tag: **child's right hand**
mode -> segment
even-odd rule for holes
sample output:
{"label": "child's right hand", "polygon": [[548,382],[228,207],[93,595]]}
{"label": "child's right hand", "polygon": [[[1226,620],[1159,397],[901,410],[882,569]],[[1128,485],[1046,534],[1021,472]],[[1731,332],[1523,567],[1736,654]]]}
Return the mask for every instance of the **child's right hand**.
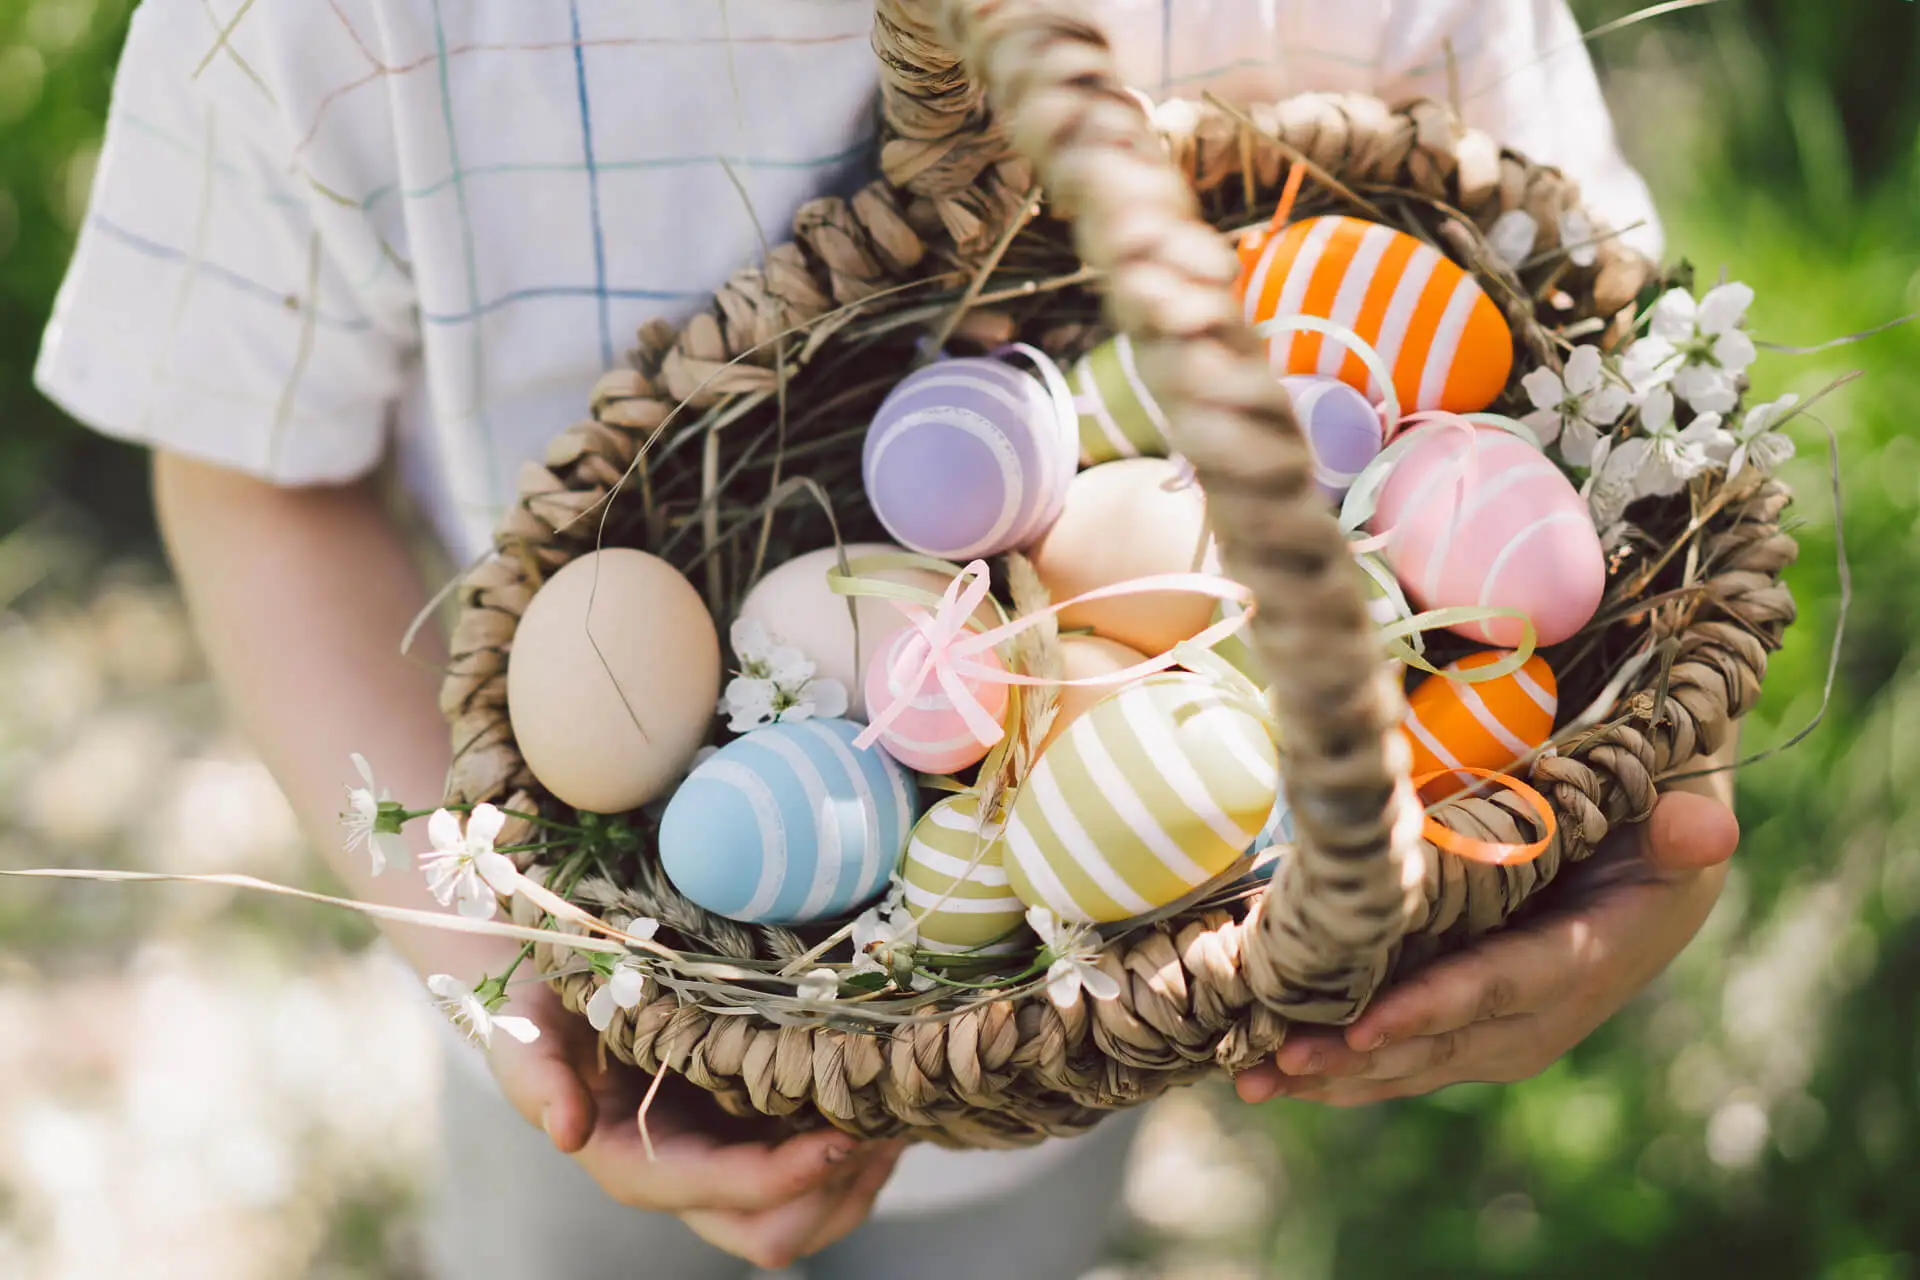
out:
{"label": "child's right hand", "polygon": [[524,1118],[545,1131],[559,1150],[573,1156],[614,1200],[634,1208],[675,1214],[706,1241],[763,1269],[778,1270],[839,1240],[864,1222],[906,1144],[898,1142],[862,1142],[834,1131],[808,1133],[774,1145],[721,1137],[734,1122],[697,1089],[671,1076],[663,1083],[647,1115],[655,1155],[649,1159],[637,1125],[638,1109],[651,1078],[638,1070],[610,1060],[602,1072],[595,1034],[585,1019],[567,1011],[544,984],[518,988],[505,1012],[531,1019],[543,1032],[531,1045],[497,1036],[488,1060],[502,1091]]}

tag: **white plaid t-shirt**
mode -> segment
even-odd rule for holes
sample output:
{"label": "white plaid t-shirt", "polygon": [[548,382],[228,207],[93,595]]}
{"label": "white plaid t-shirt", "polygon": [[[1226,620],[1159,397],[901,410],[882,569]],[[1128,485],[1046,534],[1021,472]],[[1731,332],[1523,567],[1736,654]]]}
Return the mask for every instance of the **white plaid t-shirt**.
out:
{"label": "white plaid t-shirt", "polygon": [[[584,412],[589,390],[646,319],[682,320],[760,250],[756,222],[776,242],[799,204],[827,190],[850,190],[871,175],[876,79],[865,0],[144,0],[124,51],[90,209],[40,357],[38,385],[79,420],[101,431],[289,485],[345,481],[371,472],[390,450],[457,563],[484,551],[523,461]],[[1656,252],[1659,235],[1643,184],[1619,156],[1597,83],[1564,0],[1089,0],[1114,37],[1128,81],[1150,94],[1274,98],[1314,88],[1447,98],[1449,49],[1467,122],[1577,177],[1596,211]],[[1059,1142],[1017,1155],[913,1149],[882,1208],[948,1205],[1043,1167],[1066,1148]]]}
{"label": "white plaid t-shirt", "polygon": [[[483,550],[522,463],[583,412],[589,388],[647,318],[683,319],[760,249],[755,220],[775,242],[800,202],[870,175],[875,83],[868,0],[254,0],[147,0],[137,12],[121,66],[90,211],[41,356],[39,385],[80,420],[100,430],[288,484],[343,481],[372,470],[390,444],[457,561]],[[1644,187],[1620,158],[1594,75],[1562,0],[1092,0],[1113,33],[1129,81],[1152,94],[1189,94],[1207,87],[1245,100],[1319,88],[1446,96],[1449,41],[1468,121],[1573,174],[1614,226],[1646,220],[1640,243],[1658,244]]]}

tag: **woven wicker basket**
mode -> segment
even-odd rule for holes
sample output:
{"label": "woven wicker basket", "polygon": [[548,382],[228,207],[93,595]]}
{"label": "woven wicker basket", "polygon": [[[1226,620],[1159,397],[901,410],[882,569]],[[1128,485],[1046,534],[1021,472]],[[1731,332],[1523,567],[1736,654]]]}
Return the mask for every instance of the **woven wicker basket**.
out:
{"label": "woven wicker basket", "polygon": [[[1559,213],[1578,204],[1574,185],[1479,135],[1458,129],[1449,110],[1427,101],[1396,108],[1359,96],[1310,96],[1247,110],[1174,103],[1153,114],[1119,81],[1102,37],[1071,0],[879,0],[874,43],[884,71],[884,176],[849,199],[820,199],[804,207],[763,268],[741,272],[680,332],[650,326],[622,367],[604,376],[592,396],[592,418],[560,434],[541,467],[528,467],[494,553],[466,578],[442,706],[455,727],[455,799],[557,811],[518,756],[505,705],[505,661],[517,618],[542,580],[603,537],[602,513],[619,510],[640,482],[665,495],[700,467],[700,446],[644,445],[675,411],[702,411],[763,396],[787,376],[803,388],[820,344],[805,326],[854,305],[863,317],[901,315],[907,339],[938,321],[908,313],[925,301],[894,286],[939,275],[962,279],[1023,218],[1036,183],[1047,195],[1047,215],[1072,224],[1073,249],[1100,279],[1096,297],[1076,289],[1003,301],[992,322],[1060,349],[1101,335],[1092,308],[1136,339],[1146,377],[1172,416],[1172,444],[1194,464],[1228,571],[1260,601],[1251,641],[1266,670],[1287,747],[1282,765],[1299,839],[1264,898],[1241,910],[1201,909],[1128,931],[1107,943],[1100,963],[1122,993],[1062,1011],[1037,992],[936,1003],[914,1021],[863,1023],[856,1008],[830,1017],[721,1016],[651,980],[639,1008],[621,1012],[604,1035],[617,1058],[652,1072],[674,1071],[715,1094],[728,1111],[959,1146],[1009,1146],[1082,1131],[1108,1113],[1222,1069],[1242,1069],[1274,1051],[1290,1023],[1350,1021],[1392,974],[1497,926],[1613,828],[1650,812],[1657,781],[1718,748],[1757,695],[1768,652],[1793,617],[1778,576],[1795,554],[1778,520],[1789,498],[1779,485],[1752,474],[1719,504],[1699,537],[1693,586],[1613,624],[1597,652],[1618,652],[1651,636],[1657,659],[1617,701],[1614,716],[1535,763],[1531,783],[1550,800],[1558,825],[1547,852],[1534,861],[1500,867],[1441,855],[1404,819],[1418,804],[1406,779],[1401,688],[1385,676],[1357,574],[1334,518],[1311,483],[1311,458],[1262,346],[1238,319],[1234,253],[1214,228],[1252,223],[1271,207],[1288,161],[1303,157],[1356,191],[1396,191],[1430,204],[1437,240],[1487,283],[1512,322],[1522,368],[1556,359],[1536,309],[1625,331],[1635,301],[1658,273],[1615,239],[1589,267],[1562,257],[1522,279],[1494,262],[1480,236],[1504,210],[1532,213],[1554,248]],[[678,896],[645,855],[583,899],[614,915],[650,915],[736,957],[787,955],[780,930],[750,929],[708,916]],[[1449,828],[1490,839],[1524,842],[1538,835],[1529,810],[1507,799],[1457,800],[1438,815]],[[660,528],[609,518],[603,533],[642,547],[659,545]],[[565,1003],[582,1010],[600,980],[593,973],[560,972]],[[819,468],[858,467],[858,437]]]}

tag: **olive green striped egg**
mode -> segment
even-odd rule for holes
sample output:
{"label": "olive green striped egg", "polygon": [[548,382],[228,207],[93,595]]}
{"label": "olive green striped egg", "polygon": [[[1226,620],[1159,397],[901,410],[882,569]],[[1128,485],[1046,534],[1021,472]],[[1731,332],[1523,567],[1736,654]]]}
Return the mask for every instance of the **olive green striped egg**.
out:
{"label": "olive green striped egg", "polygon": [[1072,387],[1079,418],[1080,460],[1082,467],[1134,456],[1167,456],[1166,417],[1140,377],[1131,341],[1119,334],[1089,351],[1072,368]]}
{"label": "olive green striped egg", "polygon": [[1005,838],[1008,883],[1023,902],[1047,908],[1066,921],[1106,923],[1128,919],[1174,901],[1227,869],[1247,850],[1273,810],[1278,786],[1278,750],[1254,701],[1198,673],[1170,672],[1149,677],[1111,694],[1073,724],[1041,757],[1011,807]]}
{"label": "olive green striped egg", "polygon": [[931,807],[914,828],[901,868],[905,903],[917,926],[920,942],[932,950],[1002,952],[1020,948],[1026,905],[1012,893],[1002,860],[1001,826],[979,822],[977,794],[963,793],[945,798]]}

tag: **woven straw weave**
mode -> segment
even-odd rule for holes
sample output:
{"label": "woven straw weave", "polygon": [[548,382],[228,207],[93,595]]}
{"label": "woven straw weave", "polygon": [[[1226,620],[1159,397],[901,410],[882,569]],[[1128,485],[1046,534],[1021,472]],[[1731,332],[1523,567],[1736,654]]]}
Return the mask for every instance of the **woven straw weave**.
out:
{"label": "woven straw weave", "polygon": [[[1231,249],[1195,214],[1273,198],[1290,157],[1302,156],[1355,188],[1396,188],[1441,200],[1483,230],[1507,209],[1533,213],[1547,249],[1579,195],[1569,180],[1459,128],[1442,105],[1314,95],[1231,114],[1210,105],[1163,106],[1151,125],[1073,0],[879,0],[874,43],[883,68],[883,177],[852,197],[812,201],[762,267],[742,271],[681,331],[654,324],[593,392],[590,418],[565,431],[521,478],[519,503],[500,524],[494,554],[466,578],[442,704],[455,729],[455,799],[550,806],[516,751],[505,707],[505,663],[517,618],[545,576],[595,545],[599,514],[651,432],[683,401],[695,409],[776,386],[775,336],[895,285],[976,262],[1041,185],[1052,215],[1072,220],[1079,257],[1098,272],[1110,325],[1135,337],[1146,378],[1171,413],[1175,447],[1195,465],[1228,571],[1260,600],[1253,634],[1288,746],[1282,764],[1300,838],[1266,898],[1239,919],[1223,909],[1179,915],[1110,942],[1099,963],[1121,983],[1121,997],[1060,1011],[1042,995],[977,1003],[905,1026],[781,1025],[754,1017],[714,1017],[650,980],[639,1008],[619,1014],[604,1038],[620,1060],[685,1076],[735,1112],[965,1146],[1012,1146],[1087,1129],[1103,1115],[1220,1069],[1242,1069],[1276,1049],[1290,1021],[1348,1022],[1393,971],[1500,925],[1567,862],[1585,857],[1612,828],[1650,813],[1658,779],[1719,748],[1757,695],[1767,656],[1794,612],[1779,576],[1796,549],[1778,527],[1786,490],[1750,475],[1701,541],[1705,603],[1653,607],[1642,621],[1662,643],[1613,717],[1569,749],[1536,762],[1530,776],[1558,815],[1555,839],[1537,861],[1502,867],[1442,856],[1422,841],[1399,737],[1400,689],[1385,676],[1343,536],[1311,482],[1310,460],[1289,406],[1229,294],[1237,266]],[[1566,266],[1557,284],[1572,312],[1621,326],[1653,268],[1612,239],[1589,267]],[[1523,842],[1537,835],[1524,807],[1502,798],[1450,803],[1444,823],[1482,838]],[[645,867],[627,897],[673,922],[676,912],[753,955],[755,931],[706,918]],[[1536,361],[1548,355],[1527,299],[1502,299]],[[555,979],[568,1006],[582,1010],[598,979],[577,973]],[[1447,246],[1476,267],[1474,236]]]}

